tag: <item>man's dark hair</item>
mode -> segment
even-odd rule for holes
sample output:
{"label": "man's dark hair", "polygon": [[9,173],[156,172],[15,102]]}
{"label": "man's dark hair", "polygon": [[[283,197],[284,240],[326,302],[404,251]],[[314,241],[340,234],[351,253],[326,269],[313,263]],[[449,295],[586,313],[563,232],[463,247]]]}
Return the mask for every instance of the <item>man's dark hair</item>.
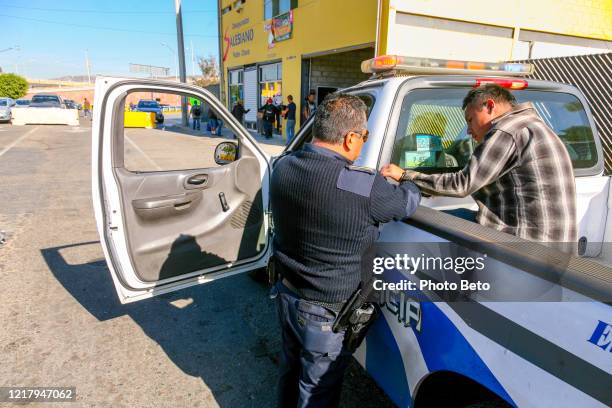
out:
{"label": "man's dark hair", "polygon": [[292,100],[291,101],[293,100],[293,96],[292,95],[288,95],[288,98],[287,96],[288,100]]}
{"label": "man's dark hair", "polygon": [[484,104],[487,99],[493,99],[496,103],[504,102],[508,103],[512,106],[515,106],[517,102],[513,94],[508,90],[496,84],[487,84],[471,90],[470,90],[463,100],[462,109],[465,110],[470,105],[480,106]]}
{"label": "man's dark hair", "polygon": [[335,144],[340,144],[347,133],[351,131],[361,132],[366,125],[366,116],[367,108],[364,102],[359,98],[352,95],[340,93],[333,93],[328,95],[317,109],[315,115],[313,127],[313,137],[324,142]]}

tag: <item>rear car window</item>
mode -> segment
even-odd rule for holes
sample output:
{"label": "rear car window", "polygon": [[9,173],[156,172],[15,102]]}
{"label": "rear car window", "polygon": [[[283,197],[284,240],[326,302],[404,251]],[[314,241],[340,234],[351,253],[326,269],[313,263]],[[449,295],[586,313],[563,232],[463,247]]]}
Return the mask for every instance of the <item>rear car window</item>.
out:
{"label": "rear car window", "polygon": [[[452,172],[462,168],[467,164],[476,144],[467,133],[467,128],[461,107],[463,99],[467,92],[463,87],[453,89],[419,89],[409,92],[404,98],[395,138],[391,162],[405,168],[410,168],[429,173]],[[583,106],[578,98],[573,95],[565,93],[525,90],[513,92],[518,102],[532,102],[537,112],[544,121],[563,141],[571,157],[574,168],[590,168],[597,164],[597,152],[592,130]]]}
{"label": "rear car window", "polygon": [[[292,147],[291,151],[296,151],[301,149],[305,143],[311,142],[313,137],[312,134],[312,120],[309,120],[307,126],[305,125],[299,136],[299,141],[297,145]],[[374,106],[376,101],[375,95],[368,93],[352,93],[352,95],[359,97],[365,104],[367,108],[366,115],[368,119]]]}
{"label": "rear car window", "polygon": [[52,102],[59,103],[59,99],[57,96],[49,95],[36,95],[32,97],[32,102],[39,103]]}

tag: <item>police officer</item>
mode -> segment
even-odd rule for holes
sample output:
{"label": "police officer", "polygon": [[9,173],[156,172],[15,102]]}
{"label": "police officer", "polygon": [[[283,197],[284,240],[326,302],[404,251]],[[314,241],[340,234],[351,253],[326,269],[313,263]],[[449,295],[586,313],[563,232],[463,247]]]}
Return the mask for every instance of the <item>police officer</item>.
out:
{"label": "police officer", "polygon": [[353,165],[368,137],[366,107],[362,100],[355,96],[337,93],[327,97],[316,112],[313,127],[313,142],[278,161],[272,174],[271,199],[275,232],[274,244],[275,266],[282,277],[272,290],[276,294],[283,342],[279,383],[279,407],[333,407],[338,406],[343,376],[351,355],[343,344],[345,331],[332,331],[333,322],[344,304],[357,289],[361,281],[360,262],[365,251],[377,239],[379,224],[408,217],[415,211],[420,201],[420,190],[410,181],[393,186],[374,170]]}

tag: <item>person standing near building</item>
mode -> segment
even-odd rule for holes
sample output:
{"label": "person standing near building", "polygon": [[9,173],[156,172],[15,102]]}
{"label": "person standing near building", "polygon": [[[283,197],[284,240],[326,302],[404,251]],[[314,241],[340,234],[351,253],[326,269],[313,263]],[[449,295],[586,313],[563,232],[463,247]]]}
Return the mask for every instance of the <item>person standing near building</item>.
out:
{"label": "person standing near building", "polygon": [[271,139],[273,131],[274,126],[274,122],[276,118],[277,110],[276,106],[274,106],[272,98],[268,98],[265,105],[259,110],[262,114],[262,118],[264,134],[266,139]]}
{"label": "person standing near building", "polygon": [[250,110],[250,109],[245,110],[242,102],[239,98],[232,108],[231,112],[233,117],[237,119],[237,121],[241,124],[245,124],[243,123],[244,117],[244,115],[251,111]]}
{"label": "person standing near building", "polygon": [[218,118],[215,112],[211,106],[208,111],[207,115],[208,121],[208,129],[211,133],[211,135],[215,135],[218,134],[218,129],[219,123]]}
{"label": "person standing near building", "polygon": [[192,105],[190,113],[192,117],[193,125],[193,130],[200,130],[201,126],[201,116],[202,112],[201,107],[198,102],[199,101],[195,100]]}
{"label": "person standing near building", "polygon": [[293,96],[288,94],[287,101],[288,99],[288,104],[283,112],[283,115],[286,120],[286,126],[287,146],[295,136],[296,112],[296,105],[293,101]]}
{"label": "person standing near building", "polygon": [[315,102],[316,94],[315,90],[311,89],[309,94],[305,100],[304,107],[302,108],[302,112],[301,125],[303,125],[309,118],[315,114],[317,108]]}
{"label": "person standing near building", "polygon": [[351,165],[368,139],[366,106],[360,98],[346,94],[334,94],[325,99],[316,114],[313,126],[313,142],[307,144],[301,149],[278,160],[272,175],[270,195],[274,226],[274,266],[282,277],[272,289],[271,296],[276,297],[282,336],[282,348],[279,383],[279,407],[336,407],[339,402],[344,372],[352,355],[345,342],[346,330],[333,331],[332,326],[341,309],[361,283],[361,261],[366,251],[379,236],[379,224],[409,217],[414,213],[420,201],[420,191],[412,182],[403,182],[398,185],[389,184],[376,170]]}
{"label": "person standing near building", "polygon": [[573,252],[572,244],[577,240],[575,181],[571,160],[566,148],[561,140],[540,118],[530,103],[517,104],[514,95],[508,90],[496,84],[488,84],[470,91],[464,99],[463,106],[469,134],[479,143],[466,166],[461,170],[453,173],[435,174],[426,174],[410,170],[404,170],[393,164],[386,165],[380,170],[383,175],[413,182],[426,192],[436,195],[459,197],[471,195],[478,205],[478,212],[474,219],[482,225],[529,240],[548,242],[562,250]]}
{"label": "person standing near building", "polygon": [[90,118],[91,116],[91,105],[89,101],[86,97],[84,97],[83,104],[83,114],[85,118]]}

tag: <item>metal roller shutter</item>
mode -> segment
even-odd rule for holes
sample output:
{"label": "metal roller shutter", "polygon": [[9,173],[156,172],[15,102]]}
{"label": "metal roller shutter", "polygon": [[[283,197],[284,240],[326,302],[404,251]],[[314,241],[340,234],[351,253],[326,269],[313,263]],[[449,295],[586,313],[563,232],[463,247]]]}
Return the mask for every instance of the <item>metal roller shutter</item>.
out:
{"label": "metal roller shutter", "polygon": [[257,99],[258,95],[257,67],[251,67],[249,68],[245,68],[243,81],[244,91],[244,106],[246,110],[251,110],[245,116],[245,122],[251,122],[256,123],[257,119],[257,115],[258,103]]}

